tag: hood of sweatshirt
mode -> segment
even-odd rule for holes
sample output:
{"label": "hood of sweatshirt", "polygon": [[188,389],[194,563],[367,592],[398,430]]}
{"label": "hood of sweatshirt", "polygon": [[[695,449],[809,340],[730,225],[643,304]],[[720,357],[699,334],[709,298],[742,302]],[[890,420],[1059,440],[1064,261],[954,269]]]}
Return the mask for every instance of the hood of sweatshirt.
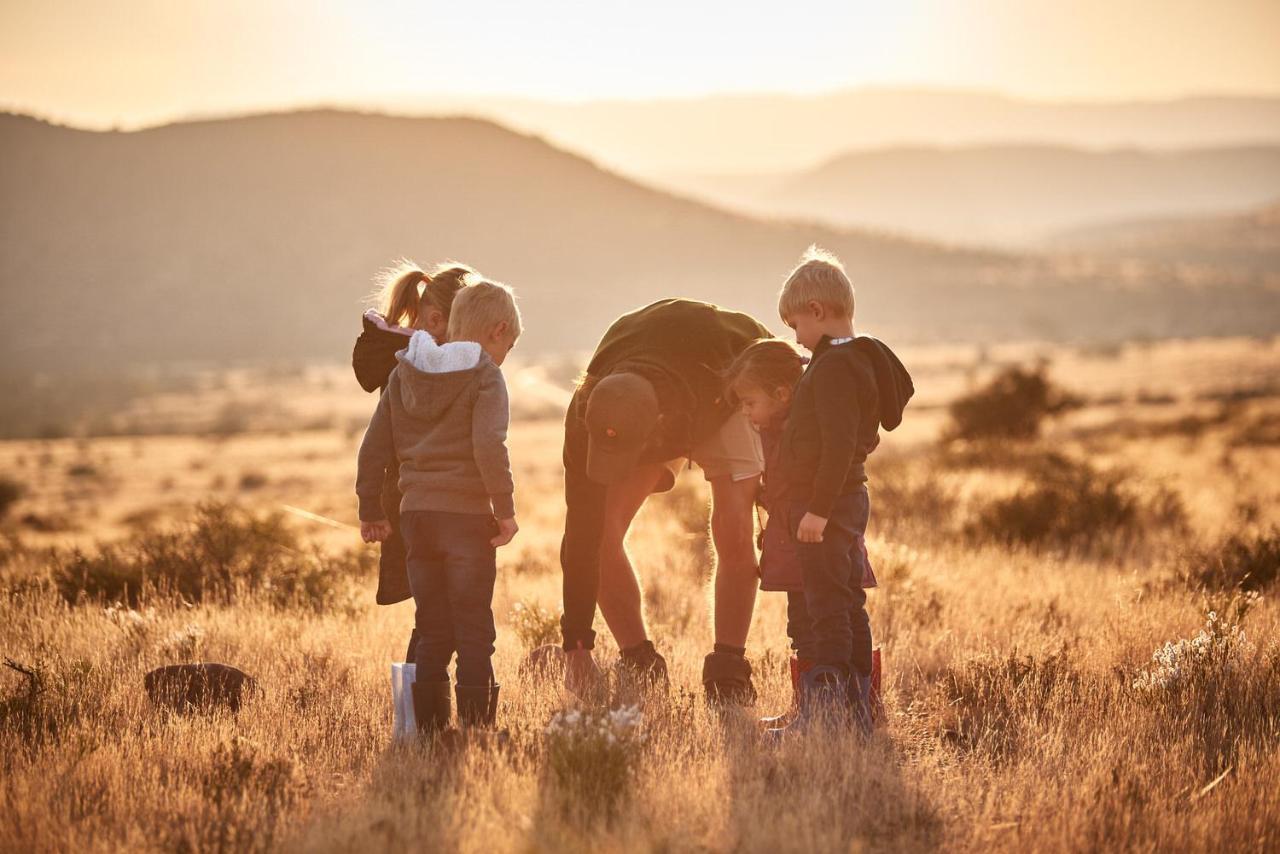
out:
{"label": "hood of sweatshirt", "polygon": [[871,364],[874,370],[879,398],[880,424],[886,431],[891,431],[900,425],[906,405],[914,393],[914,386],[910,375],[900,360],[886,344],[872,336],[860,335],[854,339],[854,346]]}
{"label": "hood of sweatshirt", "polygon": [[490,358],[476,342],[454,342],[438,345],[428,333],[418,330],[411,337],[407,348],[396,354],[397,361],[398,391],[406,411],[417,418],[433,421],[442,417],[469,388],[479,379],[482,363]]}
{"label": "hood of sweatshirt", "polygon": [[385,386],[397,363],[396,354],[407,347],[414,330],[390,324],[376,311],[370,310],[362,317],[362,331],[355,343],[352,356],[352,367],[359,383],[369,393]]}

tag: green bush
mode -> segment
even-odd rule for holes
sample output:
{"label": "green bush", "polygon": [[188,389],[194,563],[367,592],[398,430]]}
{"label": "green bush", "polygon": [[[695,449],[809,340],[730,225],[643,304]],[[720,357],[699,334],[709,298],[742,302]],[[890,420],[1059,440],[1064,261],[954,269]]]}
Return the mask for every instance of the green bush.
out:
{"label": "green bush", "polygon": [[1043,366],[1026,369],[1014,365],[997,374],[987,385],[953,401],[949,408],[951,423],[946,435],[951,440],[1030,439],[1038,435],[1045,418],[1080,405],[1080,401],[1054,385],[1048,378]]}

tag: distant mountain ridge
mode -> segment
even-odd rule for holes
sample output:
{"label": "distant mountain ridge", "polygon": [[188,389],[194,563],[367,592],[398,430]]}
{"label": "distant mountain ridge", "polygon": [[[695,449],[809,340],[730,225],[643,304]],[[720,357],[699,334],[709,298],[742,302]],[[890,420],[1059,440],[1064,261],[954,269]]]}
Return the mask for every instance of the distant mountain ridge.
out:
{"label": "distant mountain ridge", "polygon": [[1196,264],[1226,270],[1280,274],[1280,199],[1274,203],[1252,211],[1218,216],[1190,217],[1169,217],[1111,222],[1101,225],[1067,231],[1054,236],[1046,245],[1056,250],[1083,253],[1098,257],[1123,258],[1168,263]]}
{"label": "distant mountain ridge", "polygon": [[981,91],[887,87],[867,87],[810,95],[766,94],[720,95],[674,99],[556,103],[516,99],[403,98],[380,106],[414,114],[467,114],[487,117],[512,127],[539,134],[560,145],[647,180],[693,174],[776,173],[805,171],[849,151],[909,145],[956,146],[999,144],[1044,144],[1088,148],[1134,147],[1164,149],[1280,144],[1280,96],[1205,96],[1139,101],[1041,101]]}
{"label": "distant mountain ridge", "polygon": [[817,241],[843,256],[858,287],[861,323],[896,340],[1197,334],[1268,330],[1274,325],[1257,306],[1270,298],[1255,280],[1225,282],[1210,295],[1175,278],[1131,278],[1122,287],[1105,271],[1060,270],[1053,262],[988,251],[960,250],[870,233],[750,219],[639,185],[529,136],[475,119],[411,119],[333,110],[181,123],[129,134],[75,131],[20,116],[0,115],[0,353],[9,372],[201,361],[344,359],[359,328],[359,316],[375,270],[404,255],[426,263],[456,257],[517,288],[528,324],[520,348],[533,353],[589,348],[617,314],[657,298],[682,294],[751,311],[776,330],[776,289],[806,244]]}
{"label": "distant mountain ridge", "polygon": [[814,169],[791,175],[751,180],[745,177],[694,182],[706,197],[762,215],[808,218],[846,227],[875,228],[949,242],[1029,246],[1058,232],[1113,221],[1154,217],[1216,215],[1261,206],[1280,196],[1280,145],[1158,151],[1131,148],[1091,150],[1055,145],[1008,144],[954,147],[903,146],[846,153]]}

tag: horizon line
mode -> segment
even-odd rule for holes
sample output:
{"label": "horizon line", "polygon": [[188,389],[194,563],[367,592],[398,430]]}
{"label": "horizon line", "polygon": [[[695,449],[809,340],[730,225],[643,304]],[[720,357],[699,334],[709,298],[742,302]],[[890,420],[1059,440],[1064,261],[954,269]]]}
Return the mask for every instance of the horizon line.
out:
{"label": "horizon line", "polygon": [[887,94],[925,96],[975,97],[1035,106],[1080,107],[1123,107],[1167,105],[1193,101],[1280,101],[1280,92],[1229,92],[1217,91],[1164,96],[1109,98],[1098,96],[1050,98],[1011,93],[1004,90],[930,84],[862,84],[808,92],[769,90],[724,91],[685,95],[561,99],[502,93],[464,94],[409,92],[334,98],[299,99],[285,102],[246,103],[240,106],[202,110],[162,112],[151,118],[129,121],[115,119],[95,121],[0,98],[0,112],[36,119],[52,125],[90,132],[134,132],[183,124],[303,112],[334,111],[412,118],[439,117],[474,118],[493,121],[493,116],[473,111],[499,107],[502,103],[580,109],[603,106],[648,106],[689,104],[701,101],[768,99],[798,102],[867,94]]}

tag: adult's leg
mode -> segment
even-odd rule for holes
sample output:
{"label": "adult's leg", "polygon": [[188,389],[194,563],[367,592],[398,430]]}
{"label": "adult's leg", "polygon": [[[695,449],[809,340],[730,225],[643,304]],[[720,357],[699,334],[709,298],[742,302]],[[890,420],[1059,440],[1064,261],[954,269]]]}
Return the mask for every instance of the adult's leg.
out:
{"label": "adult's leg", "polygon": [[641,592],[637,577],[625,549],[625,537],[635,516],[666,470],[662,464],[645,464],[639,466],[626,478],[609,486],[605,497],[603,530],[599,554],[600,576],[598,599],[601,612],[620,649],[629,649],[647,641]]}
{"label": "adult's leg", "polygon": [[754,544],[754,507],[760,479],[754,476],[735,481],[732,476],[726,475],[711,480],[713,499],[711,521],[712,537],[716,552],[714,627],[716,643],[724,646],[745,647],[753,613],[759,579],[759,567]]}

